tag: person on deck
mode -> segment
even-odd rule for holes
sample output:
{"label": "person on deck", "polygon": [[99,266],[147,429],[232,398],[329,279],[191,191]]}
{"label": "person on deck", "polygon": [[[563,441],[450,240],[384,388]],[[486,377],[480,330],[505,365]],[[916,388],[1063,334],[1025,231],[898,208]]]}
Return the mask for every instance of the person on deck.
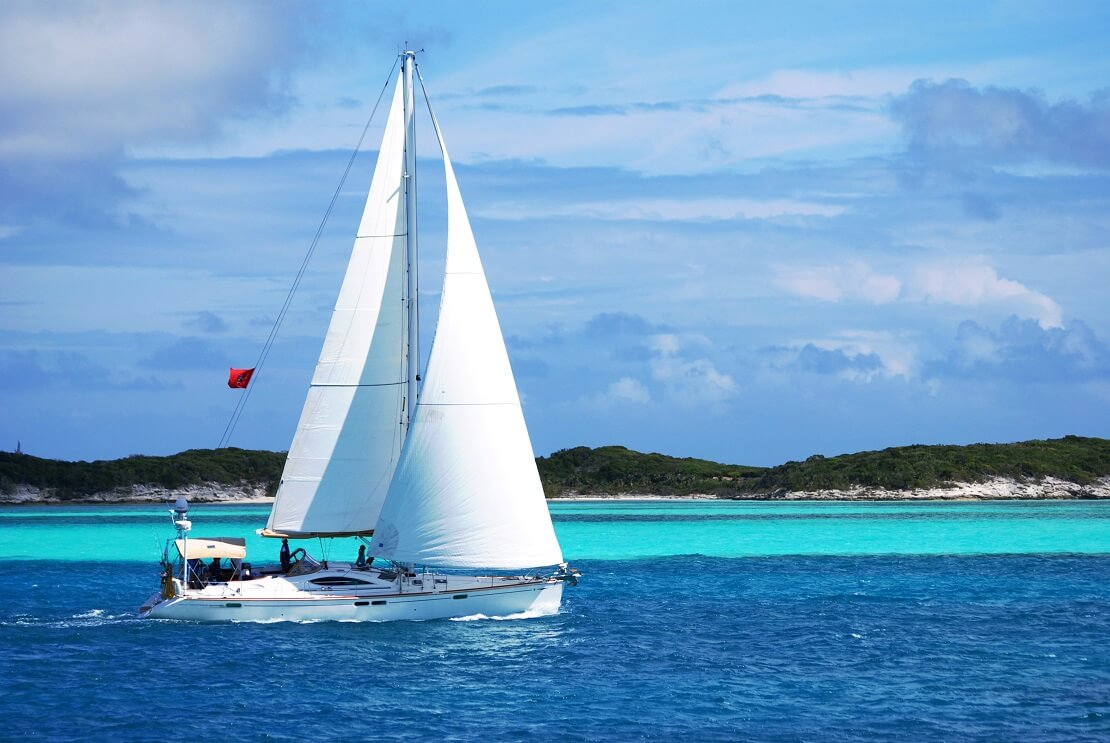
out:
{"label": "person on deck", "polygon": [[187,562],[187,583],[189,588],[201,588],[205,585],[207,576],[207,569],[200,559],[189,558]]}
{"label": "person on deck", "polygon": [[209,569],[210,579],[211,581],[216,582],[221,581],[221,577],[220,558],[213,558]]}
{"label": "person on deck", "polygon": [[356,562],[356,567],[362,568],[367,566],[366,565],[365,545],[360,545]]}
{"label": "person on deck", "polygon": [[282,571],[283,573],[288,571],[290,567],[290,551],[287,539],[283,539],[279,555]]}

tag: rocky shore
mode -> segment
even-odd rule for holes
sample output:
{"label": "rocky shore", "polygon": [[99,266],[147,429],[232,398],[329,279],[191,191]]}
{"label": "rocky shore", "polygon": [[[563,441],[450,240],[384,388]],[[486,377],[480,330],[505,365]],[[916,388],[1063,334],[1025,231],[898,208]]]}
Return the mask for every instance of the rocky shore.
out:
{"label": "rocky shore", "polygon": [[[873,501],[904,500],[1021,500],[1110,499],[1110,477],[1097,479],[1085,485],[1051,477],[1038,480],[1019,481],[1011,478],[994,478],[980,483],[954,483],[944,487],[904,490],[859,487],[843,490],[783,491],[745,494],[737,498],[754,500]],[[0,492],[0,505],[115,504],[167,503],[183,496],[193,503],[269,503],[273,501],[264,484],[243,482],[236,485],[208,483],[173,489],[157,486],[141,485],[73,497],[61,497],[55,491],[22,485],[7,493]],[[555,496],[551,500],[627,500],[631,499],[670,500],[722,500],[721,496],[702,494],[671,496],[648,493],[568,493]]]}
{"label": "rocky shore", "polygon": [[137,485],[73,497],[61,497],[55,489],[18,485],[9,493],[0,492],[0,505],[118,504],[169,503],[183,496],[191,503],[270,503],[274,499],[267,494],[266,484],[243,482],[236,485],[220,483],[206,483],[178,488],[169,488],[153,485]]}
{"label": "rocky shore", "polygon": [[846,490],[821,490],[815,491],[779,492],[757,496],[761,499],[874,501],[891,500],[1030,500],[1053,499],[1097,499],[1110,498],[1110,477],[1098,479],[1087,484],[1080,484],[1056,478],[1048,477],[1040,480],[1019,481],[1011,478],[993,478],[983,482],[969,483],[955,483],[942,487],[902,490],[892,490],[877,488],[854,488]]}
{"label": "rocky shore", "polygon": [[714,500],[729,499],[758,500],[868,501],[905,500],[1025,500],[1110,499],[1110,477],[1099,479],[1085,485],[1051,477],[1038,480],[1020,481],[1010,478],[993,478],[983,482],[954,483],[944,487],[903,490],[862,487],[841,490],[783,491],[753,493],[727,497],[704,494],[674,496],[640,493],[569,493],[552,498],[558,500],[682,499]]}

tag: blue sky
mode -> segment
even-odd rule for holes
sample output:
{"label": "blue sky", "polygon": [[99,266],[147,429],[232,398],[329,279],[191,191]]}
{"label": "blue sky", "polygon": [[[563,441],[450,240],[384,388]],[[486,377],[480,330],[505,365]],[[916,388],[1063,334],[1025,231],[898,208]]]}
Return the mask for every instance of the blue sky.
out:
{"label": "blue sky", "polygon": [[[226,388],[226,368],[254,362],[401,44],[424,48],[419,62],[458,173],[508,343],[537,453],[603,443],[755,465],[911,443],[1006,441],[1074,434],[1106,436],[1110,409],[1110,168],[1110,6],[1100,2],[906,3],[496,3],[6,3],[0,10],[0,447],[73,460],[216,446],[239,393]],[[288,446],[350,248],[384,118],[378,115],[231,444],[278,450]],[[442,267],[442,171],[425,121],[421,125],[422,289],[434,309]]]}

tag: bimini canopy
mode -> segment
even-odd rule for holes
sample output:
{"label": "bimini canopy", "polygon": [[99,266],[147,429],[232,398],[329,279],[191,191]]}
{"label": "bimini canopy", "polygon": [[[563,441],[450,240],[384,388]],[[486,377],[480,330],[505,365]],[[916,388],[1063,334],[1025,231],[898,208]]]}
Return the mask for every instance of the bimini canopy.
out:
{"label": "bimini canopy", "polygon": [[174,541],[179,554],[183,554],[187,551],[188,559],[224,558],[241,559],[246,556],[245,538],[220,537],[214,538],[190,538],[185,546],[185,540],[179,539]]}

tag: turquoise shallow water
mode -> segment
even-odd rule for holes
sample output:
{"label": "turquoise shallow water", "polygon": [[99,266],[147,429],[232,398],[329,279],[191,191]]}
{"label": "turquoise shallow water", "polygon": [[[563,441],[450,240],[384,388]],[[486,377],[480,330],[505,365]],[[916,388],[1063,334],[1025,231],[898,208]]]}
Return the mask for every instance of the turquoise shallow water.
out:
{"label": "turquoise shallow water", "polygon": [[[166,510],[155,507],[0,508],[0,740],[316,740],[320,739],[541,741],[874,741],[1108,741],[1110,733],[1110,502],[937,503],[559,502],[550,507],[566,556],[586,574],[580,585],[568,590],[560,614],[536,619],[375,624],[202,624],[138,620],[134,609],[157,585],[156,551],[172,532]],[[266,507],[195,506],[192,513],[197,535],[246,535],[264,523]],[[253,561],[276,556],[276,542],[251,537]],[[339,558],[354,542],[332,546]]]}
{"label": "turquoise shallow water", "polygon": [[[744,557],[786,555],[925,555],[1110,553],[1110,503],[1089,501],[933,502],[873,503],[772,503],[752,501],[640,501],[602,502],[552,502],[550,509],[567,559],[634,559],[693,554],[717,557]],[[173,534],[166,508],[156,506],[0,507],[0,559],[146,561],[155,559],[162,543]],[[250,559],[274,560],[278,543],[255,535],[255,530],[265,524],[268,506],[195,505],[190,512],[196,536],[246,536]],[[358,547],[352,539],[326,546],[338,558]],[[309,551],[320,552],[320,546],[312,543]]]}

